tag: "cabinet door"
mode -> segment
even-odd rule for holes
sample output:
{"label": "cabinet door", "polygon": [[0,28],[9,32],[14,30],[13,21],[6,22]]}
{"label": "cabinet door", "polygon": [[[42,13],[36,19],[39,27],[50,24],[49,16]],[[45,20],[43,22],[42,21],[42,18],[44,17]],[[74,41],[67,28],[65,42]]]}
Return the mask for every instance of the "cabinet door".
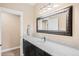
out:
{"label": "cabinet door", "polygon": [[35,46],[31,44],[30,51],[30,56],[36,56],[36,50]]}
{"label": "cabinet door", "polygon": [[36,47],[36,56],[44,56],[44,52],[40,49]]}
{"label": "cabinet door", "polygon": [[51,56],[51,55],[37,47],[36,48],[36,56]]}
{"label": "cabinet door", "polygon": [[25,40],[23,38],[23,52],[24,56],[30,56],[30,52],[31,44]]}

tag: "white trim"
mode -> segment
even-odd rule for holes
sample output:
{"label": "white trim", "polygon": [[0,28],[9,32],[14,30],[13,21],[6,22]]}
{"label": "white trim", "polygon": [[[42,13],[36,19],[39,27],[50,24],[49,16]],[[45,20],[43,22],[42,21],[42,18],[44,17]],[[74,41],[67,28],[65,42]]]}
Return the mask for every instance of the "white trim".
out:
{"label": "white trim", "polygon": [[1,7],[0,6],[1,11],[3,12],[12,13],[10,14],[20,15],[20,16],[24,13],[21,11],[19,11],[12,9]]}
{"label": "white trim", "polygon": [[3,52],[1,53],[6,52],[18,49],[19,47],[20,49],[19,45],[18,47],[8,48],[10,49],[5,49],[0,52]]}
{"label": "white trim", "polygon": [[[11,9],[0,7],[0,12],[6,12],[12,14],[19,15],[20,17],[20,55],[23,55],[22,47],[22,43],[23,39],[22,41],[23,37],[23,12]],[[1,30],[2,30],[2,20],[1,22],[2,18],[0,16],[1,26]],[[1,33],[2,31],[0,31]],[[1,37],[0,39],[2,39]],[[1,36],[1,35],[0,34],[0,36]]]}

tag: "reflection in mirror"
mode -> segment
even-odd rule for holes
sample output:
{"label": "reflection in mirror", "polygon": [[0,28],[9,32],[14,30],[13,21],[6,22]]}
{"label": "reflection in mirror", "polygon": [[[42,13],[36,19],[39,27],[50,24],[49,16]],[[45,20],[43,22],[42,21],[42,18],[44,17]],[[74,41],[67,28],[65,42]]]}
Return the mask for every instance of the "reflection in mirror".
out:
{"label": "reflection in mirror", "polygon": [[48,30],[53,30],[58,31],[58,19],[55,15],[55,17],[51,18],[53,17],[49,17],[48,22]]}
{"label": "reflection in mirror", "polygon": [[67,27],[66,23],[68,22],[66,22],[68,19],[68,12],[67,11],[65,12],[60,14],[59,17],[59,31],[66,31],[66,25]]}
{"label": "reflection in mirror", "polygon": [[40,19],[38,22],[38,29],[41,30],[49,30],[62,31],[66,31],[66,21],[68,17],[68,12],[66,11],[63,13],[52,16]]}

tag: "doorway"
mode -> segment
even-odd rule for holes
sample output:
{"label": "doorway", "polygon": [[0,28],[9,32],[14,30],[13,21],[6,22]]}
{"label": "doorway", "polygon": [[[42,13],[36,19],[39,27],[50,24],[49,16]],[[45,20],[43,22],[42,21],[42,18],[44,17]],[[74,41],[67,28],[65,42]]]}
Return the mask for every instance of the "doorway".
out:
{"label": "doorway", "polygon": [[[22,32],[22,21],[21,23],[22,19],[22,13],[14,10],[10,9],[3,8],[0,14],[1,16],[1,23],[2,21],[1,26],[1,42],[2,46],[0,46],[1,50],[1,56],[20,56],[21,54],[21,46],[22,34],[23,30]],[[15,14],[15,12],[16,12],[16,13]]]}

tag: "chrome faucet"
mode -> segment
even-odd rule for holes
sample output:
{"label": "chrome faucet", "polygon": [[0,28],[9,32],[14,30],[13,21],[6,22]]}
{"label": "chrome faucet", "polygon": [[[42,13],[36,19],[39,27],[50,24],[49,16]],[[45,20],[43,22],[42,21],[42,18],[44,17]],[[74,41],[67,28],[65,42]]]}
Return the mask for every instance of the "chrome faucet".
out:
{"label": "chrome faucet", "polygon": [[46,41],[46,37],[44,36],[43,40],[44,38],[44,43]]}

